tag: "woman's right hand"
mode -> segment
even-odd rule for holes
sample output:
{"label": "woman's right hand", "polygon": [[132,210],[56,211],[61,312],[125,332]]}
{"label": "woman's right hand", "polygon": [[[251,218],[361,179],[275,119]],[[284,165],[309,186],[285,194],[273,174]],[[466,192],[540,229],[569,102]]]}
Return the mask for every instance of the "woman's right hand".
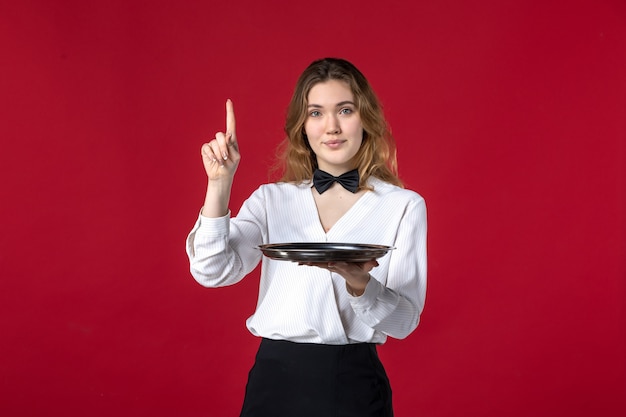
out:
{"label": "woman's right hand", "polygon": [[237,141],[234,110],[232,101],[229,98],[226,102],[226,131],[216,133],[215,138],[211,141],[202,145],[201,152],[205,170],[210,181],[229,180],[232,182],[235,172],[240,161],[240,155]]}

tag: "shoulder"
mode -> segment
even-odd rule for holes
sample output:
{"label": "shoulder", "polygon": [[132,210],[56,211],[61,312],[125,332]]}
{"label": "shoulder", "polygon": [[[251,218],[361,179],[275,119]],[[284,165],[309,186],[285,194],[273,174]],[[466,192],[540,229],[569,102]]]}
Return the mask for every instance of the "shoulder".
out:
{"label": "shoulder", "polygon": [[309,181],[299,183],[281,182],[268,183],[260,185],[257,190],[263,190],[263,192],[298,192],[296,191],[307,189],[311,187],[311,182]]}
{"label": "shoulder", "polygon": [[278,197],[282,196],[295,195],[307,190],[310,189],[311,186],[310,182],[295,183],[279,182],[273,183],[268,183],[260,185],[254,192],[253,194],[259,194],[267,197],[271,197],[275,196]]}
{"label": "shoulder", "polygon": [[274,210],[278,207],[283,207],[296,201],[302,201],[305,197],[304,191],[311,187],[304,184],[276,183],[267,183],[259,186],[254,190],[244,202],[244,207],[257,207],[252,210],[259,210],[263,208],[266,210]]}
{"label": "shoulder", "polygon": [[424,198],[418,193],[412,190],[403,188],[386,182],[374,177],[373,177],[368,180],[368,184],[373,188],[373,193],[381,198],[400,202],[416,204],[424,204],[425,202]]}
{"label": "shoulder", "polygon": [[425,199],[419,194],[413,190],[407,189],[388,183],[376,178],[367,181],[374,189],[372,192],[372,202],[390,218],[399,218],[406,228],[412,225],[416,227],[425,227],[427,214],[427,209]]}

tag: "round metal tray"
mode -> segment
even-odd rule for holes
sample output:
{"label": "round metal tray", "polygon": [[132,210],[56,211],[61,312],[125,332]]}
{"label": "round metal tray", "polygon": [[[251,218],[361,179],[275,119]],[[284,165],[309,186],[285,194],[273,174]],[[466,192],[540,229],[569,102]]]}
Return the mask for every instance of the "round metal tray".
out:
{"label": "round metal tray", "polygon": [[365,262],[382,257],[389,251],[395,248],[382,245],[364,244],[331,243],[327,242],[301,242],[299,243],[288,243],[268,244],[260,245],[259,248],[267,258],[278,260],[284,260],[302,262],[331,262],[335,261],[346,262]]}

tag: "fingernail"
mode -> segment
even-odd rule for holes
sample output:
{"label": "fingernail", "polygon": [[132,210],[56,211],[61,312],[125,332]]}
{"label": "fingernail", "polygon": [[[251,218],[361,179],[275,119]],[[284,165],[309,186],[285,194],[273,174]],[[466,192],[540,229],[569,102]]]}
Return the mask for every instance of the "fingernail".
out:
{"label": "fingernail", "polygon": [[223,156],[222,154],[224,160],[227,160],[228,158],[228,154],[225,152],[223,152]]}

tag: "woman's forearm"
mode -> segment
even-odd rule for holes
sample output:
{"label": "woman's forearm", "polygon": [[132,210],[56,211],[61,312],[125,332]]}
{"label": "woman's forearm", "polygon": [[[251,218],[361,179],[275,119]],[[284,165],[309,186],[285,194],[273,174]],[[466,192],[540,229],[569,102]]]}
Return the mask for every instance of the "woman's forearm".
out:
{"label": "woman's forearm", "polygon": [[231,178],[224,178],[217,180],[209,180],[208,184],[203,208],[202,209],[202,215],[206,217],[213,218],[222,217],[228,214],[228,209],[233,179]]}

